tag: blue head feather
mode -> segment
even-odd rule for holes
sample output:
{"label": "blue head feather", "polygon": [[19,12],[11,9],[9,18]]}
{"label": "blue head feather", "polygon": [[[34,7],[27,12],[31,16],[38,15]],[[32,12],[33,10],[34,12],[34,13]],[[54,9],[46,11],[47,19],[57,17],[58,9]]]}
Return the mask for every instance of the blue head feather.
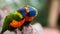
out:
{"label": "blue head feather", "polygon": [[[30,12],[26,15],[29,16],[36,16],[36,10],[34,8],[28,7],[29,11]],[[17,11],[21,13],[22,13],[22,14],[25,18],[26,14],[26,9],[24,8],[22,8]]]}
{"label": "blue head feather", "polygon": [[17,11],[20,12],[25,18],[26,15],[26,11],[25,13],[26,9],[25,8],[21,8]]}
{"label": "blue head feather", "polygon": [[36,16],[36,10],[32,8],[29,7],[29,11],[28,16]]}

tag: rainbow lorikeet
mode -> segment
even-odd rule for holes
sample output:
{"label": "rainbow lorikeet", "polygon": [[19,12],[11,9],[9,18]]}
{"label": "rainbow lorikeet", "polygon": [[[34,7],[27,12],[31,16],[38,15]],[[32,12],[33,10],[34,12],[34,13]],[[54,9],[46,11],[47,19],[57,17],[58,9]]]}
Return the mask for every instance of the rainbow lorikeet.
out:
{"label": "rainbow lorikeet", "polygon": [[31,7],[24,7],[22,8],[21,8],[18,10],[7,15],[5,19],[3,24],[1,33],[0,34],[2,34],[7,30],[12,31],[16,31],[14,30],[18,28],[20,31],[21,27],[26,26],[28,26],[31,21],[33,21],[34,18],[37,14],[36,9],[35,9]]}

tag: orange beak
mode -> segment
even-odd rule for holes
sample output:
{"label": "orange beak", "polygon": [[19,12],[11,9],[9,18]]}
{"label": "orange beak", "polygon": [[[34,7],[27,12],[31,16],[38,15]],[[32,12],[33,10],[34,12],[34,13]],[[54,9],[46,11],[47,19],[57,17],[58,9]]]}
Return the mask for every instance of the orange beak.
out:
{"label": "orange beak", "polygon": [[25,8],[26,9],[26,13],[29,13],[29,10],[27,5]]}

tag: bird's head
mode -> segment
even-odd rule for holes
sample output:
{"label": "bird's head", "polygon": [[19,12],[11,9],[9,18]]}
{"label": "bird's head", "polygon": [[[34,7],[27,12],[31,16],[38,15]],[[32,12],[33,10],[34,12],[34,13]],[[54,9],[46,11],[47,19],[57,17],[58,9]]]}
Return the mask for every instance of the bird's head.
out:
{"label": "bird's head", "polygon": [[22,14],[26,21],[32,21],[35,17],[36,15],[37,17],[37,13],[38,13],[36,9],[32,7],[26,7],[28,6],[21,8],[18,10],[17,11]]}

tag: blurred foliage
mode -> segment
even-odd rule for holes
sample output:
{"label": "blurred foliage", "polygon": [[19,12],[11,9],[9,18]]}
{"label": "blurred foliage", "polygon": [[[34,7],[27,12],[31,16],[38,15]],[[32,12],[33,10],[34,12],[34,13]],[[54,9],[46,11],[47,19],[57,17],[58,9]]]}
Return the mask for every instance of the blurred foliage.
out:
{"label": "blurred foliage", "polygon": [[[48,15],[48,11],[49,13],[48,8],[46,4],[47,0],[27,0],[27,4],[33,7],[35,7],[38,11],[38,15],[34,21],[32,22],[38,22],[42,24],[42,26],[46,26],[47,25]],[[21,7],[25,6],[26,4],[25,0],[0,0],[0,8],[1,8],[6,4],[7,4],[11,7],[13,11],[16,10]]]}

